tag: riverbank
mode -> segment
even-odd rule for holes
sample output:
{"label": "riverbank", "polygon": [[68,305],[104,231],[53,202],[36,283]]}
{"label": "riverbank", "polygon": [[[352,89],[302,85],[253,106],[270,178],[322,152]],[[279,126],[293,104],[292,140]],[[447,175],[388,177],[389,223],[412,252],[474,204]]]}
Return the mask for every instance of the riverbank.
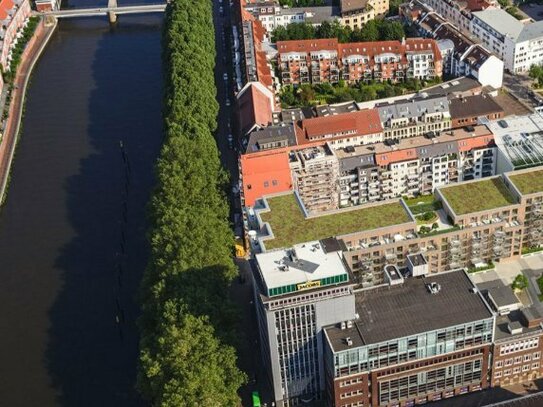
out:
{"label": "riverbank", "polygon": [[47,22],[42,18],[33,36],[28,43],[22,55],[12,87],[10,105],[8,109],[8,116],[5,129],[0,146],[0,203],[4,203],[6,196],[6,192],[9,181],[10,171],[19,135],[21,122],[24,110],[24,104],[26,91],[31,74],[34,67],[50,39],[57,25],[57,20]]}

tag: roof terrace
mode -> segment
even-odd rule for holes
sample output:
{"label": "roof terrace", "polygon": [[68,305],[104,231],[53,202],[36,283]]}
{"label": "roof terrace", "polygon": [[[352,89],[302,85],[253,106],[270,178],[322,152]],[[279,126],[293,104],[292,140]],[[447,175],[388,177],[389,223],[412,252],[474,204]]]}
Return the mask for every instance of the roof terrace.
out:
{"label": "roof terrace", "polygon": [[516,203],[515,199],[501,178],[492,178],[473,182],[469,182],[440,188],[439,191],[456,215],[461,215],[489,210],[514,204]]}
{"label": "roof terrace", "polygon": [[266,249],[289,247],[299,243],[317,240],[332,236],[340,236],[352,233],[410,222],[411,218],[402,204],[398,201],[370,206],[362,206],[347,210],[342,210],[313,217],[306,218],[294,194],[287,194],[266,199],[271,211],[261,213],[262,222],[268,222],[275,238],[265,241]]}

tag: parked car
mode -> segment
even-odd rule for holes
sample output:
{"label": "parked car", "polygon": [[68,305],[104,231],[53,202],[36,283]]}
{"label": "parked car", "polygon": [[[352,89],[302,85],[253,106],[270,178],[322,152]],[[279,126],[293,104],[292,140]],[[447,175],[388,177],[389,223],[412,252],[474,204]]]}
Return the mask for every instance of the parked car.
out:
{"label": "parked car", "polygon": [[233,138],[232,134],[229,133],[227,136],[228,145],[230,149],[233,149]]}

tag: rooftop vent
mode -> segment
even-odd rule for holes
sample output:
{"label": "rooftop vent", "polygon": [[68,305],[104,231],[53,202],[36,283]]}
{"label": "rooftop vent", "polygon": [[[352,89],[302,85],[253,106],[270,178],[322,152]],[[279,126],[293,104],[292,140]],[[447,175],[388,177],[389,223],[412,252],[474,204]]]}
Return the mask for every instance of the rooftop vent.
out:
{"label": "rooftop vent", "polygon": [[347,346],[352,346],[353,344],[353,342],[351,338],[350,337],[346,337],[345,340],[345,344],[346,342]]}
{"label": "rooftop vent", "polygon": [[427,288],[430,293],[433,294],[437,294],[439,293],[441,289],[441,285],[435,282],[434,282],[427,284]]}

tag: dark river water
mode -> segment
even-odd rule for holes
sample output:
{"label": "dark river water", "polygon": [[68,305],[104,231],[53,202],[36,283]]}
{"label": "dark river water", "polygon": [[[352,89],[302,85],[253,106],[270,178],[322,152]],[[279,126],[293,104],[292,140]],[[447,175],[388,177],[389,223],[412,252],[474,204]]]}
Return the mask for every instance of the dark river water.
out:
{"label": "dark river water", "polygon": [[105,17],[62,21],[34,71],[27,97],[22,137],[17,148],[7,200],[0,214],[0,406],[36,406],[144,406],[134,389],[138,348],[136,322],[138,314],[137,297],[140,279],[146,263],[145,208],[153,182],[153,167],[161,141],[161,106],[162,86],[160,48],[162,18],[161,14],[144,16],[120,16],[118,27],[110,28]]}

